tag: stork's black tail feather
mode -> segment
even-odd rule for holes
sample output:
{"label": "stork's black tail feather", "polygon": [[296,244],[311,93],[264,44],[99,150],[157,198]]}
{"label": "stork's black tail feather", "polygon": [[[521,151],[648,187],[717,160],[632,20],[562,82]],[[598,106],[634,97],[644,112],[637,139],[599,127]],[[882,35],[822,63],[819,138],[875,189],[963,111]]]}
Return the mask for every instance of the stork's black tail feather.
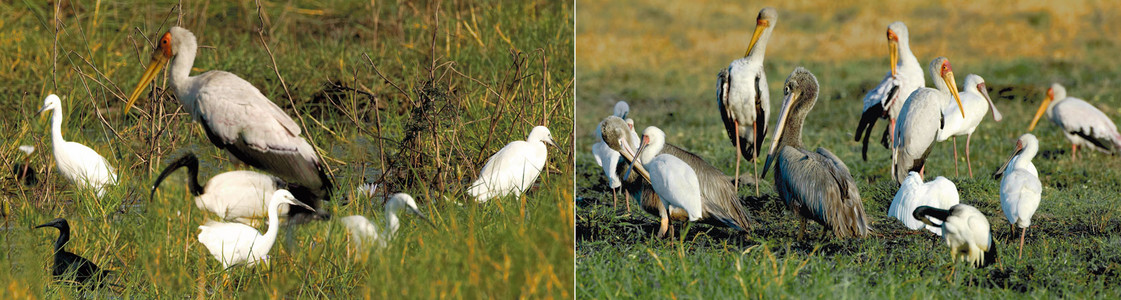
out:
{"label": "stork's black tail feather", "polygon": [[854,141],[859,141],[863,140],[862,158],[867,161],[868,140],[872,129],[875,124],[883,115],[884,111],[882,105],[874,105],[862,113],[854,138]]}

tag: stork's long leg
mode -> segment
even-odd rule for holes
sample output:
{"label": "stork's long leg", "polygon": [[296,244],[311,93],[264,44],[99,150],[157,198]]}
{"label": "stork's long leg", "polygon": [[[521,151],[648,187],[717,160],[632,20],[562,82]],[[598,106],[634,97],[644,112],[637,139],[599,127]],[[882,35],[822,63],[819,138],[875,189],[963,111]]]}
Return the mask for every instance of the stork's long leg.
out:
{"label": "stork's long leg", "polygon": [[1026,232],[1027,227],[1022,228],[1022,232],[1020,242],[1020,246],[1019,250],[1018,259],[1022,259],[1022,251],[1024,243]]}
{"label": "stork's long leg", "polygon": [[613,204],[613,208],[617,207],[617,194],[618,188],[612,188]]}
{"label": "stork's long leg", "polygon": [[739,125],[738,121],[733,120],[734,134],[733,140],[735,141],[736,155],[736,170],[734,182],[734,186],[738,192],[739,175],[740,169],[740,162],[742,158],[741,143],[740,141],[741,139],[739,135]]}
{"label": "stork's long leg", "polygon": [[967,135],[966,147],[965,151],[967,162],[967,166],[969,170],[969,175],[971,179],[973,176],[971,165],[970,151],[971,137],[972,133],[968,134]]}
{"label": "stork's long leg", "polygon": [[[753,162],[753,175],[755,178],[755,196],[759,198],[759,181],[757,159],[753,159],[752,164]],[[760,143],[752,141],[752,145],[753,149],[754,157],[759,157],[759,150],[757,146]],[[753,128],[752,133],[758,133],[757,129],[758,123],[757,119],[753,124]],[[762,136],[755,136],[754,139],[762,139]]]}
{"label": "stork's long leg", "polygon": [[953,151],[954,155],[955,171],[955,176],[959,176],[959,169],[958,156],[956,140],[956,136],[952,136],[953,142]]}
{"label": "stork's long leg", "polygon": [[1076,153],[1077,151],[1077,145],[1072,143],[1071,147],[1072,149],[1072,161],[1076,161],[1077,159]]}
{"label": "stork's long leg", "polygon": [[626,205],[626,209],[628,213],[629,213],[631,209],[630,206],[631,201],[632,201],[630,193],[626,191],[624,191],[624,200]]}

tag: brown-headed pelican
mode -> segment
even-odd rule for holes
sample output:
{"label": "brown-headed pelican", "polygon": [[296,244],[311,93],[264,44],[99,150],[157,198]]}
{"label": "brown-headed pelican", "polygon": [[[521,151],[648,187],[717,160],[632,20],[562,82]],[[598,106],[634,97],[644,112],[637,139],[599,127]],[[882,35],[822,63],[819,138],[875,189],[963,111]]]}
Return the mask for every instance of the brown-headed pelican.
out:
{"label": "brown-headed pelican", "polygon": [[[740,155],[736,159],[736,178],[734,184],[738,189],[741,156],[752,163],[757,156],[766,134],[766,126],[769,116],[769,91],[763,63],[766,46],[777,19],[777,13],[774,8],[766,7],[759,12],[755,29],[744,57],[736,60],[718,74],[717,83],[717,100],[720,113],[728,135]],[[756,183],[756,195],[758,195],[758,183]]]}
{"label": "brown-headed pelican", "polygon": [[[669,154],[685,162],[697,176],[703,201],[701,222],[716,226],[728,227],[737,230],[745,231],[754,223],[749,213],[740,201],[733,184],[732,179],[698,156],[669,143],[665,143],[659,154]],[[620,152],[626,161],[633,162],[636,156],[636,146],[639,142],[637,135],[633,131],[633,126],[612,115],[603,121],[603,140],[613,149]],[[637,176],[625,176],[621,177],[624,187],[639,201],[644,211],[658,217],[665,206],[649,184]],[[688,214],[682,208],[668,207],[668,213],[670,220],[687,220]]]}
{"label": "brown-headed pelican", "polygon": [[909,171],[916,171],[923,175],[925,161],[939,132],[943,126],[943,111],[949,107],[951,102],[957,101],[960,114],[964,116],[960,98],[949,61],[944,57],[938,57],[931,62],[930,69],[934,84],[938,89],[926,88],[920,88],[910,95],[900,111],[895,130],[895,138],[892,169],[894,177],[897,182],[902,182]]}
{"label": "brown-headed pelican", "polygon": [[1092,105],[1081,99],[1073,97],[1068,97],[1064,86],[1055,82],[1048,91],[1046,99],[1042,102],[1029,127],[1029,132],[1033,130],[1041,116],[1045,113],[1050,120],[1061,128],[1064,134],[1071,142],[1071,158],[1075,160],[1078,146],[1089,147],[1105,153],[1116,154],[1121,148],[1121,134],[1119,134],[1116,126],[1109,117]]}
{"label": "brown-headed pelican", "polygon": [[[216,146],[227,151],[243,162],[281,178],[295,187],[290,191],[301,199],[318,199],[329,200],[333,186],[315,149],[301,135],[302,129],[291,117],[250,83],[234,74],[218,70],[206,72],[195,76],[189,76],[198,47],[195,35],[182,27],[173,27],[161,37],[148,66],[136,88],[129,97],[125,110],[126,114],[148,85],[170,61],[170,85],[180,103],[203,128],[211,142]],[[318,200],[306,203],[315,208],[297,216],[314,216],[311,211],[318,211],[320,216],[326,216],[326,211],[319,209]],[[302,223],[306,218],[290,219],[294,223]],[[292,207],[298,210],[303,207]]]}
{"label": "brown-headed pelican", "polygon": [[39,111],[40,114],[50,113],[52,117],[51,124],[53,153],[59,172],[73,184],[92,191],[98,198],[103,197],[107,187],[118,183],[115,168],[110,165],[107,160],[92,149],[80,143],[64,140],[61,130],[63,114],[60,97],[50,93],[45,99],[44,104]]}
{"label": "brown-headed pelican", "polygon": [[924,227],[937,235],[942,236],[942,230],[940,226],[928,225],[923,221],[914,218],[912,213],[917,207],[926,206],[942,209],[948,209],[961,201],[955,184],[941,175],[929,182],[923,183],[922,178],[917,172],[909,172],[889,207],[888,215],[899,219],[908,229],[917,230]]}
{"label": "brown-headed pelican", "polygon": [[954,141],[954,152],[955,174],[958,168],[956,136],[967,135],[965,154],[970,177],[973,177],[970,155],[970,146],[971,136],[987,112],[991,110],[994,121],[1001,122],[1002,116],[993,103],[987,91],[984,79],[980,75],[970,74],[965,77],[965,84],[960,95],[964,116],[958,113],[959,109],[957,103],[951,103],[943,112],[944,124],[937,137],[937,142],[942,142],[952,137]]}
{"label": "brown-headed pelican", "polygon": [[814,152],[805,150],[801,139],[802,129],[805,119],[817,100],[818,82],[815,76],[808,70],[798,66],[785,81],[783,105],[777,120],[775,134],[764,166],[763,175],[768,171],[771,161],[775,162],[774,184],[780,197],[801,220],[800,239],[804,233],[808,217],[824,227],[822,235],[831,230],[837,238],[864,237],[871,231],[856,184],[844,162],[828,150],[820,147]]}
{"label": "brown-headed pelican", "polygon": [[1018,256],[1022,258],[1022,251],[1027,228],[1031,225],[1031,218],[1040,205],[1042,190],[1042,185],[1035,167],[1031,161],[1037,153],[1039,148],[1037,138],[1029,133],[1021,136],[1017,141],[1016,146],[1011,156],[997,172],[1003,172],[1003,177],[1000,188],[1001,206],[1010,225],[1010,236],[1014,235],[1014,225],[1022,229]]}
{"label": "brown-headed pelican", "polygon": [[[886,148],[894,139],[896,120],[905,101],[912,92],[921,87],[925,87],[925,79],[921,66],[909,47],[909,34],[906,26],[902,21],[889,24],[887,31],[888,48],[891,69],[878,86],[867,93],[863,100],[863,112],[853,141],[863,141],[862,158],[867,161],[868,142],[873,127],[878,119],[889,119],[882,140]],[[887,139],[890,134],[891,140]]]}
{"label": "brown-headed pelican", "polygon": [[947,210],[924,206],[919,207],[913,213],[913,217],[934,226],[939,226],[932,223],[928,217],[941,221],[941,227],[943,231],[943,237],[950,248],[951,254],[951,278],[957,266],[953,263],[960,258],[976,268],[984,267],[993,263],[997,257],[996,245],[992,238],[988,221],[984,215],[975,207],[965,204],[957,204]]}
{"label": "brown-headed pelican", "polygon": [[[603,170],[605,176],[607,177],[609,186],[612,190],[613,202],[613,208],[617,203],[617,193],[622,184],[618,174],[618,166],[623,163],[621,155],[616,151],[610,148],[602,139],[602,123],[596,127],[595,136],[598,140],[592,147],[592,152],[596,162]],[[629,109],[629,105],[624,101],[618,101],[614,107],[613,116],[626,119]],[[630,207],[629,202],[626,202],[628,212]]]}

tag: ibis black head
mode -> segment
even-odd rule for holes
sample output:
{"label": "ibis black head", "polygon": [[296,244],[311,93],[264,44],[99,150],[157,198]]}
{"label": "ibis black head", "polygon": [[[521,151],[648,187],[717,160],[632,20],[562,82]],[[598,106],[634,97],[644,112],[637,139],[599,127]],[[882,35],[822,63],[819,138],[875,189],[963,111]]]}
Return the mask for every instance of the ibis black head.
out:
{"label": "ibis black head", "polygon": [[57,229],[69,231],[69,225],[66,219],[62,218],[57,218],[46,223],[37,226],[34,228],[50,227],[59,228]]}

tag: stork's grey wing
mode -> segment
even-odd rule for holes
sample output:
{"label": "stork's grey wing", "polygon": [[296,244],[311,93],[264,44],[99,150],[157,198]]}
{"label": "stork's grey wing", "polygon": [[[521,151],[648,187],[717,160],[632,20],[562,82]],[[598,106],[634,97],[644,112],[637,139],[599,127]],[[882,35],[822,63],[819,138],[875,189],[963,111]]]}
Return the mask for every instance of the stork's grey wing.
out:
{"label": "stork's grey wing", "polygon": [[1055,106],[1053,121],[1067,132],[1081,137],[1085,139],[1106,152],[1113,153],[1119,150],[1118,147],[1121,143],[1121,136],[1112,120],[1100,110],[1082,99],[1074,98],[1067,98]]}

